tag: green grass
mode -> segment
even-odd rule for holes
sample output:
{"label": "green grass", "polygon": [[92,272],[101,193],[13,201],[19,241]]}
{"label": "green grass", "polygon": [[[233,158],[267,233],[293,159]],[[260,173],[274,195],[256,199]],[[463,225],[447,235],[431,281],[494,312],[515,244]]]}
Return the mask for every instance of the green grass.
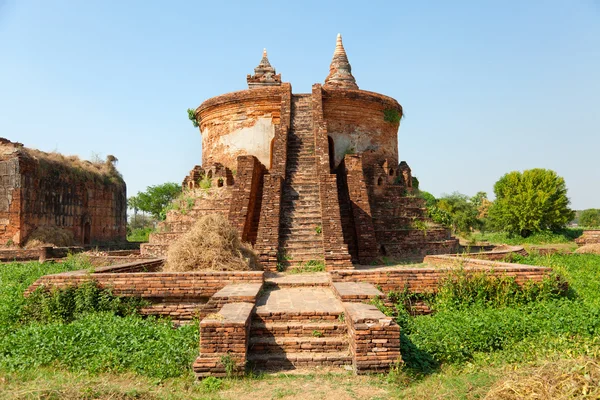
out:
{"label": "green grass", "polygon": [[0,271],[0,383],[0,398],[173,398],[236,398],[284,398],[301,393],[307,397],[319,398],[327,395],[343,398],[448,398],[453,399],[482,398],[493,385],[515,369],[527,371],[534,365],[558,359],[585,357],[600,359],[600,255],[556,254],[549,256],[518,257],[516,261],[525,264],[550,266],[570,284],[567,294],[554,293],[555,285],[518,292],[511,280],[461,282],[457,287],[445,282],[438,299],[429,299],[436,310],[435,315],[413,316],[407,313],[402,304],[408,294],[394,298],[398,306],[390,310],[402,327],[401,342],[404,365],[390,374],[360,377],[347,373],[328,374],[251,376],[239,379],[217,379],[197,384],[189,368],[198,350],[198,324],[176,329],[169,322],[152,318],[144,319],[135,314],[122,316],[111,308],[103,311],[75,312],[68,322],[57,321],[44,323],[25,318],[22,292],[38,277],[47,274],[90,267],[83,260],[73,257],[62,263],[16,263],[3,265]]}
{"label": "green grass", "polygon": [[132,230],[127,236],[127,240],[130,242],[148,242],[149,240],[149,235],[155,231],[155,229],[151,227],[146,227],[148,228],[140,228]]}
{"label": "green grass", "polygon": [[571,242],[578,237],[582,235],[583,230],[579,228],[567,228],[559,232],[553,232],[547,231],[535,233],[526,238],[523,238],[518,235],[510,235],[504,232],[500,232],[474,233],[467,239],[472,242],[488,242],[492,244],[524,245],[527,244],[531,245],[552,244],[567,243]]}
{"label": "green grass", "polygon": [[[403,302],[399,300],[392,312],[402,327],[402,351],[407,367],[417,374],[430,373],[445,364],[459,366],[476,363],[482,366],[492,362],[502,364],[522,362],[557,353],[584,355],[598,355],[600,346],[600,256],[571,254],[567,255],[556,254],[551,256],[530,256],[517,259],[521,263],[550,266],[570,284],[566,297],[541,290],[537,292],[540,296],[532,299],[522,295],[522,301],[489,301],[495,297],[470,289],[448,294],[432,301],[432,307],[438,310],[435,314],[426,316],[408,316]],[[518,297],[510,287],[503,296]],[[453,302],[452,298],[462,298],[460,302]]]}
{"label": "green grass", "polygon": [[[129,307],[122,308],[109,301],[93,307],[88,304],[78,307],[75,303],[92,297],[79,296],[72,291],[43,300],[24,300],[22,292],[39,277],[46,274],[92,267],[81,258],[72,257],[63,263],[14,263],[0,267],[0,371],[13,372],[53,366],[71,371],[104,372],[123,372],[128,371],[147,376],[162,379],[179,376],[189,373],[191,364],[197,353],[199,328],[195,323],[175,330],[169,321],[150,318],[144,319],[139,315],[122,311]],[[54,310],[56,318],[51,322],[42,322],[51,319],[42,311],[33,314],[44,318],[31,317],[31,310],[35,308]],[[68,318],[62,318],[65,304],[72,305]],[[116,302],[123,305],[128,302]]]}

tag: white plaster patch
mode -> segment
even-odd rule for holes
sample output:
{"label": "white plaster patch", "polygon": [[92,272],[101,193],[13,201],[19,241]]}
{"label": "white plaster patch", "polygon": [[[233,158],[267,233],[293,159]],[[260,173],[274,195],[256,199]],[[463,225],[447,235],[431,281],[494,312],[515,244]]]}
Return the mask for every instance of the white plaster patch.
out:
{"label": "white plaster patch", "polygon": [[240,151],[253,156],[257,157],[260,162],[268,168],[270,167],[270,152],[271,142],[274,137],[275,131],[275,127],[270,117],[268,118],[258,118],[254,126],[242,128],[231,133],[220,137],[219,142],[223,145],[229,148],[231,153],[236,153]]}
{"label": "white plaster patch", "polygon": [[367,150],[376,150],[379,146],[373,144],[372,141],[371,135],[356,130],[352,134],[333,132],[329,133],[334,142],[335,164],[337,167],[344,157],[346,153],[361,153]]}

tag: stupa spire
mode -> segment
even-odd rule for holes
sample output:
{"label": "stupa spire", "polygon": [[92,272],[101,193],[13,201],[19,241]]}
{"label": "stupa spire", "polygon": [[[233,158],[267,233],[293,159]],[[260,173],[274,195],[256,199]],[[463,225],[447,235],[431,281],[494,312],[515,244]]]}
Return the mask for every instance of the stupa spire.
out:
{"label": "stupa spire", "polygon": [[263,86],[276,86],[281,85],[281,74],[276,74],[276,70],[271,65],[269,61],[267,56],[267,52],[266,47],[263,51],[262,58],[258,66],[254,70],[254,75],[247,75],[247,82],[250,89]]}
{"label": "stupa spire", "polygon": [[330,71],[325,81],[324,88],[330,88],[359,89],[351,72],[351,67],[345,50],[343,46],[341,33],[337,35],[336,45],[332,61],[330,65]]}

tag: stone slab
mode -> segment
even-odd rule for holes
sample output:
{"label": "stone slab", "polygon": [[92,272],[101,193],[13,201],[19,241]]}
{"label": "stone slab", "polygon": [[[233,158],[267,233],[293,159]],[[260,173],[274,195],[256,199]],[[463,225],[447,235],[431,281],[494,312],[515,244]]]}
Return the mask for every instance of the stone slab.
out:
{"label": "stone slab", "polygon": [[226,298],[234,297],[256,297],[261,289],[262,285],[261,283],[244,283],[240,284],[231,284],[227,285],[212,296],[217,298],[228,297]]}
{"label": "stone slab", "polygon": [[265,276],[265,283],[281,287],[308,286],[328,286],[330,281],[329,274],[324,272],[323,273],[293,274],[272,273]]}
{"label": "stone slab", "polygon": [[388,325],[392,322],[392,318],[388,317],[379,310],[376,306],[369,304],[348,302],[344,302],[343,305],[346,311],[346,317],[351,319],[354,324],[373,323]]}
{"label": "stone slab", "polygon": [[274,313],[290,313],[303,314],[312,312],[322,314],[338,314],[343,312],[343,308],[340,302],[329,288],[313,287],[308,288],[302,287],[294,287],[292,288],[274,289],[266,292],[258,298],[257,303],[256,314],[261,315],[268,315]]}
{"label": "stone slab", "polygon": [[254,304],[250,303],[229,303],[224,305],[218,313],[209,315],[201,321],[201,325],[221,323],[224,324],[245,324],[251,315]]}
{"label": "stone slab", "polygon": [[334,289],[343,300],[346,298],[373,298],[378,296],[382,297],[384,294],[373,285],[369,283],[361,282],[333,282],[332,285]]}

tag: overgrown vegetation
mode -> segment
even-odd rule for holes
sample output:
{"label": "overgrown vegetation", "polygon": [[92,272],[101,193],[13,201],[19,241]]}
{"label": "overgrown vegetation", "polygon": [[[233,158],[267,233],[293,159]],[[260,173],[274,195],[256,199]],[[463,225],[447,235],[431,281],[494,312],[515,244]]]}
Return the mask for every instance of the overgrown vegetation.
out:
{"label": "overgrown vegetation", "polygon": [[[190,365],[197,354],[198,324],[173,329],[170,323],[151,318],[143,319],[134,314],[123,316],[111,309],[90,307],[84,312],[72,312],[72,318],[44,323],[24,317],[26,301],[21,294],[35,279],[45,274],[90,267],[83,259],[72,257],[61,263],[16,263],[4,265],[0,272],[0,379],[4,379],[0,397],[16,389],[40,392],[48,384],[54,394],[62,398],[81,398],[89,395],[90,391],[124,399],[135,391],[141,396],[178,398],[220,398],[275,397],[275,391],[321,397],[339,390],[354,397],[457,398],[483,397],[491,390],[510,399],[510,387],[518,388],[547,382],[546,389],[555,391],[562,387],[554,382],[571,382],[566,387],[581,395],[585,382],[595,383],[600,347],[600,255],[557,255],[517,257],[516,261],[527,264],[550,266],[570,284],[566,296],[561,282],[552,278],[540,284],[518,288],[511,279],[464,275],[459,269],[444,282],[436,298],[416,295],[407,291],[389,296],[395,306],[385,309],[402,325],[401,344],[404,366],[398,366],[387,376],[352,377],[342,374],[298,376],[291,375],[253,376],[241,379],[211,379],[199,385],[191,385]],[[410,305],[427,301],[437,311],[431,315],[412,315]],[[100,294],[97,288],[87,287],[79,296],[99,302]],[[160,385],[148,378],[127,375],[128,372],[160,380]],[[112,386],[107,382],[119,382]]]}
{"label": "overgrown vegetation", "polygon": [[0,144],[0,154],[10,154],[17,153],[21,155],[38,161],[40,170],[46,172],[51,171],[51,178],[60,175],[67,176],[74,181],[91,181],[103,184],[109,184],[124,187],[125,185],[123,178],[116,168],[117,158],[112,155],[108,155],[104,161],[97,154],[91,161],[85,160],[73,155],[67,156],[57,152],[46,152],[35,149],[28,148],[19,143],[12,144]]}
{"label": "overgrown vegetation", "polygon": [[565,287],[559,279],[550,278],[540,284],[529,284],[519,289],[511,279],[476,276],[467,278],[459,272],[447,279],[441,286],[439,295],[434,298],[425,299],[436,312],[426,316],[412,316],[406,300],[412,295],[406,293],[390,297],[395,304],[393,309],[382,307],[382,311],[393,315],[402,327],[401,349],[407,370],[417,374],[427,374],[443,365],[464,365],[468,363],[479,365],[515,363],[521,363],[551,354],[600,355],[600,300],[597,295],[600,290],[600,257],[592,255],[568,255],[517,257],[516,262],[550,266],[569,283],[569,292],[565,295]]}
{"label": "overgrown vegetation", "polygon": [[145,227],[147,228],[128,229],[127,240],[130,242],[148,242],[149,240],[149,236],[153,231],[154,233],[154,228],[152,227]]}
{"label": "overgrown vegetation", "polygon": [[188,108],[187,110],[188,118],[192,123],[195,128],[198,128],[199,126],[199,122],[196,116],[195,110],[191,108]]}
{"label": "overgrown vegetation", "polygon": [[120,316],[136,315],[141,307],[148,305],[143,299],[135,297],[115,297],[110,290],[98,287],[95,281],[91,280],[80,285],[59,289],[55,288],[48,290],[43,287],[39,287],[26,298],[21,311],[21,322],[28,323],[34,321],[44,323],[58,322],[69,323],[88,314],[101,312],[105,312]]}
{"label": "overgrown vegetation", "polygon": [[62,368],[71,371],[85,371],[92,373],[129,371],[146,376],[162,379],[188,374],[191,363],[197,354],[198,336],[198,327],[195,323],[175,330],[170,322],[151,318],[143,319],[133,311],[143,304],[138,300],[119,299],[89,283],[80,289],[69,289],[63,292],[53,291],[46,293],[38,292],[28,299],[23,298],[23,291],[40,276],[53,273],[92,268],[83,257],[70,257],[61,263],[20,263],[4,264],[0,270],[0,373],[21,372],[47,367]]}
{"label": "overgrown vegetation", "polygon": [[523,245],[533,245],[552,244],[567,243],[571,242],[578,237],[582,235],[583,230],[578,228],[567,228],[555,232],[547,231],[537,232],[532,234],[525,238],[517,234],[511,234],[504,232],[478,232],[472,234],[471,239],[476,242],[488,242],[494,244]]}
{"label": "overgrown vegetation", "polygon": [[384,119],[386,122],[395,123],[399,123],[402,117],[398,110],[396,109],[386,109],[383,111],[384,115]]}

